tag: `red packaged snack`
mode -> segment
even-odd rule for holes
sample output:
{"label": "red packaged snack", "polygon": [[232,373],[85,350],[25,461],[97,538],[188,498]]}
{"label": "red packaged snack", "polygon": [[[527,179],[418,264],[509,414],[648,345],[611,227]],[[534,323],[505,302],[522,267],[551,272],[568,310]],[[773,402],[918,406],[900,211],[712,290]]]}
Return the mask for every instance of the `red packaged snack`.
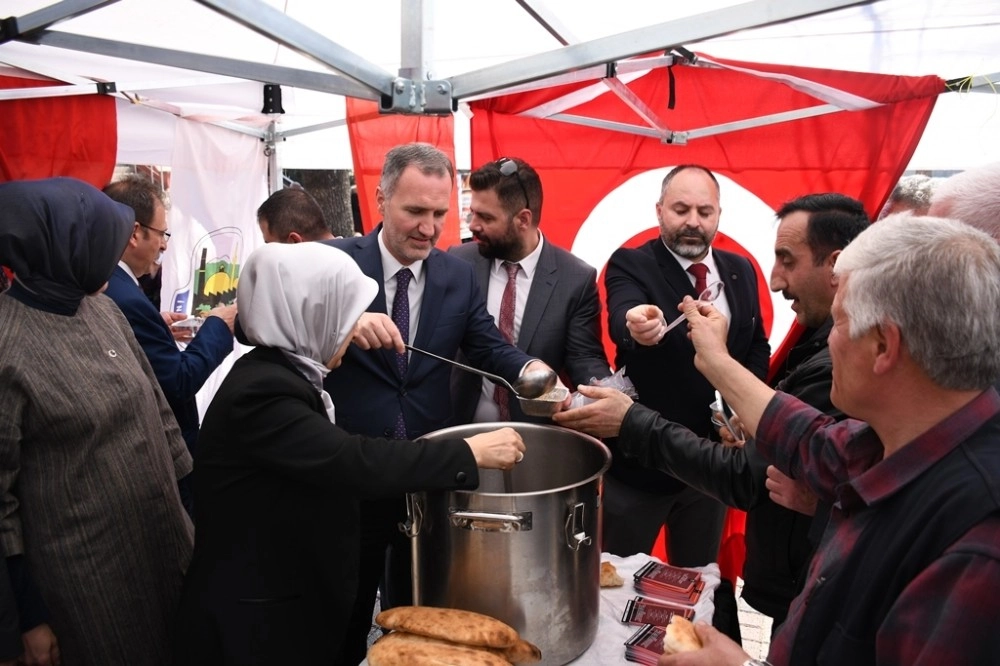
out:
{"label": "red packaged snack", "polygon": [[637,584],[641,580],[647,586],[653,588],[661,588],[678,593],[688,593],[701,579],[700,572],[657,562],[651,560],[634,574],[634,579]]}
{"label": "red packaged snack", "polygon": [[665,629],[648,623],[642,627],[625,642],[625,656],[626,660],[648,666],[655,666],[659,657],[663,654],[663,642],[665,635]]}
{"label": "red packaged snack", "polygon": [[622,618],[622,623],[640,625],[650,624],[663,627],[667,626],[675,614],[690,620],[694,618],[694,608],[657,601],[639,596],[627,602]]}

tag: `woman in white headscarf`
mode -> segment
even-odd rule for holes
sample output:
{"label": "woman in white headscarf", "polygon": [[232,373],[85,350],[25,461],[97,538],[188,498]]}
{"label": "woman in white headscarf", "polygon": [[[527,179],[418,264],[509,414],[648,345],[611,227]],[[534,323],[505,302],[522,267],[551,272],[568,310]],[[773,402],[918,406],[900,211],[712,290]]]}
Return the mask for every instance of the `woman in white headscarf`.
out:
{"label": "woman in white headscarf", "polygon": [[236,362],[216,394],[203,420],[196,463],[196,541],[194,558],[186,579],[179,619],[176,664],[332,664],[352,610],[358,564],[359,518],[357,500],[420,490],[477,488],[479,467],[507,469],[523,456],[524,444],[512,428],[456,440],[407,442],[354,436],[335,426],[335,408],[322,388],[324,375],[340,364],[358,320],[378,292],[376,283],[364,275],[348,254],[319,243],[271,244],[256,249],[242,269],[237,294],[245,339],[257,347]]}

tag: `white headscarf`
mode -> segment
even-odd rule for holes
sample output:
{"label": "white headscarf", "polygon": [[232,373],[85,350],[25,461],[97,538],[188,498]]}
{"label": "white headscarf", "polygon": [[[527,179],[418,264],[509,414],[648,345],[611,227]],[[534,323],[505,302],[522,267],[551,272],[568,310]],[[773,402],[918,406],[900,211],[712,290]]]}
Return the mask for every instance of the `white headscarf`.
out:
{"label": "white headscarf", "polygon": [[326,365],[351,333],[357,321],[378,293],[378,283],[365,275],[350,256],[331,246],[316,242],[294,244],[269,243],[255,250],[247,259],[240,273],[237,294],[240,323],[249,344],[280,349],[297,368],[301,370],[321,394],[330,420],[335,421],[332,401],[322,387],[322,380],[329,371]]}

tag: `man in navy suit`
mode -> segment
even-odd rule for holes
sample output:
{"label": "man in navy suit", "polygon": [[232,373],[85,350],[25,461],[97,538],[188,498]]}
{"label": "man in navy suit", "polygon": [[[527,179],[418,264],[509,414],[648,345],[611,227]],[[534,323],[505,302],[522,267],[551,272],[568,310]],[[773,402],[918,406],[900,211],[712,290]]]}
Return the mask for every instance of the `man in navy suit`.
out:
{"label": "man in navy suit", "polygon": [[[616,368],[624,366],[638,393],[638,402],[683,425],[701,437],[719,438],[711,423],[710,403],[714,400],[714,387],[693,367],[694,350],[684,325],[664,333],[664,321],[678,317],[677,304],[687,295],[697,298],[698,272],[706,285],[721,281],[725,289],[714,304],[729,319],[728,346],[730,353],[762,380],[767,373],[770,349],[762,327],[755,270],[745,257],[711,248],[721,214],[719,185],[712,171],[698,165],[682,165],[670,171],[663,181],[656,209],[661,236],[635,249],[620,249],[611,256],[605,275],[610,335],[617,347]],[[623,556],[651,550],[661,525],[669,527],[668,560],[679,566],[700,566],[716,560],[725,512],[724,505],[662,472],[648,469],[617,455],[605,480],[603,550]]]}
{"label": "man in navy suit", "polygon": [[[173,333],[169,324],[187,318],[184,314],[159,312],[138,285],[138,278],[147,273],[160,254],[166,250],[169,237],[166,220],[166,206],[162,190],[152,182],[139,176],[130,176],[105,186],[104,192],[110,197],[131,207],[136,212],[133,233],[118,265],[110,279],[105,293],[117,304],[128,320],[153,369],[162,390],[176,417],[189,451],[194,455],[199,425],[199,418],[195,396],[210,375],[233,349],[233,325],[237,310],[237,305],[220,305],[209,311],[201,327],[182,352],[174,339],[185,339]],[[190,515],[192,507],[189,478],[184,478],[180,485],[182,499]]]}
{"label": "man in navy suit", "polygon": [[[450,359],[461,349],[472,365],[514,381],[523,371],[549,368],[502,339],[478,289],[473,268],[467,262],[435,249],[448,210],[453,202],[454,169],[448,156],[428,144],[413,143],[395,147],[387,154],[375,200],[383,222],[365,237],[322,241],[351,254],[362,270],[379,284],[379,293],[359,322],[351,345],[338,372],[328,375],[324,384],[336,407],[338,425],[352,433],[399,439],[416,439],[429,432],[453,424],[449,386],[451,366],[417,353],[406,354],[404,338],[416,347]],[[397,525],[407,517],[401,495],[377,501],[362,502],[361,568],[354,612],[339,663],[355,665],[364,659],[378,581],[385,573],[386,581],[383,605],[411,604],[409,542]],[[389,314],[399,309],[398,285],[405,284],[408,303],[408,330],[401,331]],[[397,274],[409,270],[402,284]],[[385,552],[392,545],[387,566]]]}
{"label": "man in navy suit", "polygon": [[[610,370],[601,339],[601,309],[594,267],[546,240],[539,230],[543,199],[542,183],[537,173],[528,163],[516,158],[502,158],[484,165],[470,174],[471,199],[469,228],[475,241],[450,248],[449,253],[464,259],[473,265],[489,311],[503,331],[502,304],[511,279],[507,267],[511,266],[514,273],[511,339],[521,350],[544,361],[559,372],[563,382],[571,387],[609,376]],[[461,423],[503,420],[499,403],[504,397],[498,394],[493,383],[456,369],[452,374],[452,391],[457,418]],[[550,419],[523,415],[516,400],[507,400],[510,420],[552,423]]]}

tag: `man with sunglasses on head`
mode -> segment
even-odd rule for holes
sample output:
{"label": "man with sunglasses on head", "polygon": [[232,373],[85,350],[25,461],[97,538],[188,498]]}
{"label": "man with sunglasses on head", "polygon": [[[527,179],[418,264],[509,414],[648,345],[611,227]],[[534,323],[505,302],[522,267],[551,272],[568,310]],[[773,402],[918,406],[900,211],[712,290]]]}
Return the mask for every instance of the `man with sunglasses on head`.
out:
{"label": "man with sunglasses on head", "polygon": [[[133,232],[105,292],[123,312],[148,359],[177,420],[190,453],[194,455],[199,426],[199,417],[195,396],[207,379],[233,349],[233,328],[238,306],[234,304],[217,306],[208,312],[201,327],[182,352],[175,343],[183,338],[174,334],[170,324],[188,318],[182,313],[159,312],[139,286],[138,278],[147,273],[161,253],[166,251],[170,234],[167,228],[165,194],[156,184],[138,175],[132,175],[106,185],[103,192],[111,198],[132,208],[135,213]],[[193,501],[191,493],[191,480],[189,475],[180,481],[181,498],[189,514],[193,516]]]}
{"label": "man with sunglasses on head", "polygon": [[[484,165],[470,174],[471,199],[469,228],[475,241],[450,248],[449,252],[472,263],[487,307],[504,336],[534,358],[542,359],[560,374],[562,381],[570,386],[590,383],[591,378],[604,378],[611,373],[601,340],[600,309],[595,268],[546,240],[539,230],[542,208],[542,184],[536,171],[522,159],[504,158]],[[452,394],[459,423],[505,420],[551,422],[546,418],[524,416],[516,400],[507,400],[506,391],[488,380],[460,371],[452,372]]]}
{"label": "man with sunglasses on head", "polygon": [[[682,424],[700,437],[717,439],[709,406],[714,398],[714,387],[694,368],[694,351],[683,325],[664,333],[664,326],[650,327],[650,323],[677,318],[677,304],[685,296],[697,297],[700,292],[717,281],[725,288],[713,303],[729,321],[729,352],[759,378],[766,377],[770,348],[762,326],[756,274],[748,258],[712,248],[721,213],[719,184],[711,170],[699,165],[680,165],[665,175],[655,207],[661,235],[636,249],[618,249],[610,258],[605,276],[610,335],[617,348],[615,367],[624,366],[638,393],[639,402],[674,422]],[[717,560],[725,511],[723,504],[666,474],[616,455],[610,473],[605,477],[603,550],[622,556],[651,551],[661,525],[668,526],[668,560],[677,566],[701,566]]]}

